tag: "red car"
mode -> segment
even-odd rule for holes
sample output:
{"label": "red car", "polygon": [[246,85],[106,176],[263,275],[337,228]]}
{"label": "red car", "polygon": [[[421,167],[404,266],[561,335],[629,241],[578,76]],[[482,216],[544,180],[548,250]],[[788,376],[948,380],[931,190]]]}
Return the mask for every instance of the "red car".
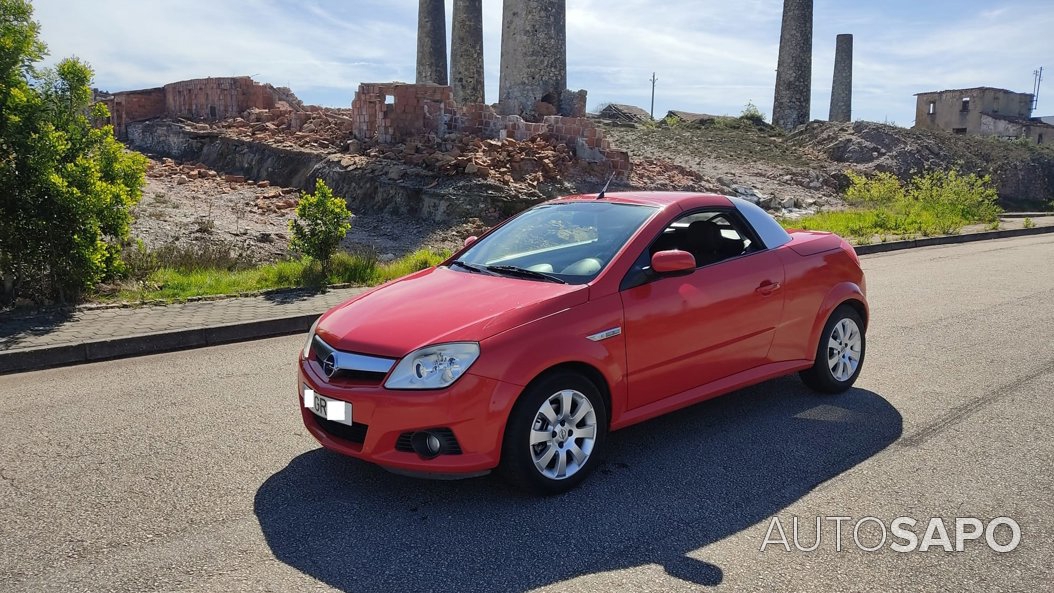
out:
{"label": "red car", "polygon": [[610,432],[771,378],[797,372],[811,388],[832,393],[849,389],[862,370],[868,314],[864,277],[853,248],[835,234],[786,230],[759,207],[738,198],[684,193],[604,193],[563,198],[531,208],[475,239],[442,264],[383,285],[329,310],[314,325],[299,360],[300,409],[307,428],[324,447],[402,473],[440,477],[468,477],[499,469],[515,483],[538,493],[558,493],[574,487],[596,466]]}

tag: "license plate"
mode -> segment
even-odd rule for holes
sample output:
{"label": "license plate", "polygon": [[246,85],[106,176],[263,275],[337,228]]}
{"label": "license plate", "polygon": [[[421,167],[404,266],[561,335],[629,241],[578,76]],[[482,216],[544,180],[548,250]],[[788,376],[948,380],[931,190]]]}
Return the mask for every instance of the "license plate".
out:
{"label": "license plate", "polygon": [[319,394],[310,389],[305,386],[303,391],[304,395],[303,402],[304,407],[308,409],[318,416],[331,421],[342,423],[348,425],[352,425],[352,407],[351,403],[326,397]]}

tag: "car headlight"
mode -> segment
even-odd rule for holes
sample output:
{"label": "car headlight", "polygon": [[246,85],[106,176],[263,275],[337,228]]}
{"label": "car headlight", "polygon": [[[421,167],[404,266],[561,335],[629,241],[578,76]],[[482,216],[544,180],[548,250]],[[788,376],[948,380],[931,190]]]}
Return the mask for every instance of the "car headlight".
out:
{"label": "car headlight", "polygon": [[304,359],[309,358],[311,353],[311,349],[317,328],[321,319],[321,315],[312,325],[308,333],[307,340],[302,353]]}
{"label": "car headlight", "polygon": [[390,389],[435,389],[444,388],[452,384],[465,373],[478,357],[480,352],[478,343],[465,342],[443,344],[426,347],[413,352],[403,358],[391,373],[384,386]]}

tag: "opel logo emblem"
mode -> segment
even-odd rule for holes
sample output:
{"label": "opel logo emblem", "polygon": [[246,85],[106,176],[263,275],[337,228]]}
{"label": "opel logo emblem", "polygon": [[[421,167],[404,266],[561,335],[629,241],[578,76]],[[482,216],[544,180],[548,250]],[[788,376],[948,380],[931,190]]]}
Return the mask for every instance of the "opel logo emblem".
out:
{"label": "opel logo emblem", "polygon": [[335,354],[331,353],[322,363],[322,369],[324,373],[328,378],[332,378],[335,373],[337,369],[336,364]]}

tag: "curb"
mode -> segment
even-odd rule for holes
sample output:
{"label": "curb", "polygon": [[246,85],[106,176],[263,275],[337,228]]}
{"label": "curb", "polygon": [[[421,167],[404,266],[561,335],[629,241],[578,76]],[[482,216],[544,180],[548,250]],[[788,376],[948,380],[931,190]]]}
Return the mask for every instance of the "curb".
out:
{"label": "curb", "polygon": [[854,245],[855,252],[859,255],[882,253],[914,248],[966,243],[978,241],[1030,236],[1050,233],[1054,233],[1054,226],[1044,226],[1025,229],[1013,229],[993,231],[988,231],[976,233],[923,238],[919,239],[875,244]]}
{"label": "curb", "polygon": [[311,325],[322,312],[312,314],[253,321],[218,326],[162,332],[74,344],[41,347],[0,353],[0,375],[121,358],[139,356],[281,336],[307,332]]}

